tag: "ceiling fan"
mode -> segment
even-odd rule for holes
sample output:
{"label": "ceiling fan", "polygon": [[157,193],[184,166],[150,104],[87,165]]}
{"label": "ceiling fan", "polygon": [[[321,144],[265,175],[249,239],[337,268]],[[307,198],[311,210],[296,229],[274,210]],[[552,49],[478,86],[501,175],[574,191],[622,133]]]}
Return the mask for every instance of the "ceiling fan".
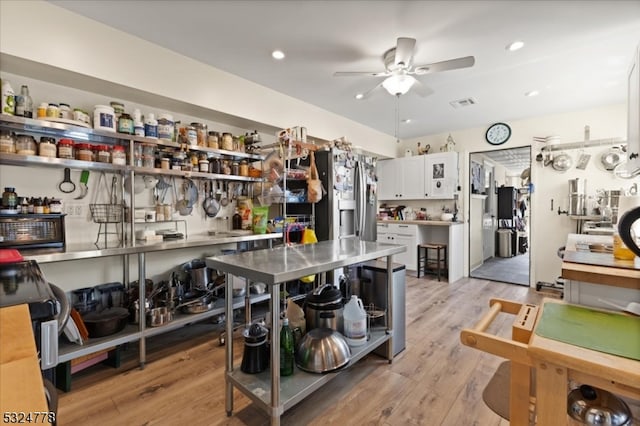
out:
{"label": "ceiling fan", "polygon": [[373,72],[335,72],[333,76],[358,76],[387,77],[381,83],[361,95],[358,99],[363,99],[367,97],[376,89],[381,86],[387,90],[391,95],[398,96],[406,94],[413,87],[419,96],[427,96],[434,92],[419,82],[414,76],[419,76],[437,72],[470,67],[474,65],[476,59],[472,56],[468,56],[429,64],[413,66],[413,56],[416,40],[412,38],[399,37],[396,46],[386,51],[382,56],[385,67],[385,71]]}

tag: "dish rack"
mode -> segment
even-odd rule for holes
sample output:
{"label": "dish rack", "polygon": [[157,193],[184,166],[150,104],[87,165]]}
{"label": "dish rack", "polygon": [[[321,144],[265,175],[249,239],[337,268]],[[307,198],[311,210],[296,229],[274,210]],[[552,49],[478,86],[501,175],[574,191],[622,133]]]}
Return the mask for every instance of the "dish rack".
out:
{"label": "dish rack", "polygon": [[103,235],[105,246],[107,241],[107,235],[117,235],[119,243],[122,243],[122,233],[120,227],[115,226],[115,232],[108,232],[108,224],[119,224],[123,222],[124,210],[124,206],[120,204],[90,204],[89,206],[93,222],[100,225],[95,243],[97,245],[102,234]]}

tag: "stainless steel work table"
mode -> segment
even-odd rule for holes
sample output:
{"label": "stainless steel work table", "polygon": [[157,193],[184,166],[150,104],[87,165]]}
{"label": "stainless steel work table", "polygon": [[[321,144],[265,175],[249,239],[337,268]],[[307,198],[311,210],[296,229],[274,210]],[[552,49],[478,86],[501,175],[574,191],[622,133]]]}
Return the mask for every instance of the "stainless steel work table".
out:
{"label": "stainless steel work table", "polygon": [[[229,275],[244,277],[251,281],[262,282],[270,287],[270,300],[271,324],[279,325],[280,309],[280,284],[305,276],[315,274],[383,257],[387,259],[387,296],[388,300],[387,327],[385,331],[371,333],[371,337],[365,345],[351,348],[352,356],[348,366],[357,361],[388,340],[387,361],[392,362],[392,348],[393,328],[391,308],[392,304],[392,273],[393,255],[405,251],[406,246],[360,241],[356,239],[343,239],[333,241],[324,241],[315,244],[288,246],[206,258],[207,266],[225,272],[226,276],[227,294],[231,294],[233,285]],[[231,417],[233,410],[233,386],[237,388],[271,416],[271,425],[280,425],[280,416],[288,409],[335,377],[340,371],[322,374],[309,373],[296,369],[293,375],[280,379],[279,340],[279,332],[273,331],[271,335],[271,351],[270,370],[257,374],[246,374],[239,370],[235,372],[233,362],[233,344],[231,338],[226,346],[226,414]],[[232,301],[228,298],[226,308],[227,319],[232,317]],[[231,336],[233,323],[227,320],[226,329],[227,336]]]}

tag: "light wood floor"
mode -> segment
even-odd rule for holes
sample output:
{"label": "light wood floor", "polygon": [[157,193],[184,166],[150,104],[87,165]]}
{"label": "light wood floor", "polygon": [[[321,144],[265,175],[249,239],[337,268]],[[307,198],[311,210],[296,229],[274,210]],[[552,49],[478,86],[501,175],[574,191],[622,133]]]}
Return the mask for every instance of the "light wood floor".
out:
{"label": "light wood floor", "polygon": [[[464,346],[458,341],[461,328],[472,326],[488,309],[488,301],[492,296],[537,304],[541,297],[530,288],[475,279],[463,279],[451,284],[427,278],[407,277],[407,348],[395,358],[392,364],[377,356],[371,355],[355,365],[282,416],[282,425],[457,425],[503,426],[509,424],[487,408],[482,399],[482,391],[502,359]],[[218,331],[209,324],[196,324],[148,341],[148,362],[144,371],[136,367],[137,345],[129,346],[129,358],[120,369],[96,366],[75,375],[71,393],[60,394],[58,416],[60,425],[267,425],[270,418],[236,390],[233,417],[226,417],[224,399],[224,349],[217,344]],[[491,332],[509,336],[512,316],[500,313]],[[242,352],[242,340],[235,338],[235,353],[240,359]]]}

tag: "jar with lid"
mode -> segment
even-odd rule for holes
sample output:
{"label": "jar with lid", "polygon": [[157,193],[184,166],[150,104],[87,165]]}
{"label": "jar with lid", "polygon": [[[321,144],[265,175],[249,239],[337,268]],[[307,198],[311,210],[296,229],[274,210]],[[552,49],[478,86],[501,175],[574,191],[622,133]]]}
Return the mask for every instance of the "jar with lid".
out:
{"label": "jar with lid", "polygon": [[231,163],[231,174],[235,175],[239,175],[239,163],[236,161],[235,161]]}
{"label": "jar with lid", "polygon": [[10,209],[14,209],[17,207],[18,197],[14,187],[5,187],[2,196],[2,204],[4,208]]}
{"label": "jar with lid", "polygon": [[232,139],[232,150],[238,152],[240,151],[240,138],[236,136],[233,136]]}
{"label": "jar with lid", "polygon": [[66,159],[74,159],[75,157],[74,148],[74,144],[73,140],[69,139],[63,139],[65,138],[59,140],[58,145],[58,157]]}
{"label": "jar with lid", "polygon": [[90,144],[84,143],[79,143],[75,145],[76,160],[89,161],[93,161],[93,154],[92,147]]}
{"label": "jar with lid", "polygon": [[223,160],[222,163],[222,172],[227,175],[231,174],[231,169],[229,160]]}
{"label": "jar with lid", "polygon": [[220,136],[218,132],[214,131],[209,131],[208,134],[208,140],[207,138],[208,146],[209,148],[218,149],[219,149],[219,138]]}
{"label": "jar with lid", "polygon": [[122,166],[126,165],[126,157],[125,146],[116,145],[114,147],[113,145],[111,156],[112,160],[112,164],[117,165],[122,165]]}
{"label": "jar with lid", "polygon": [[29,202],[27,197],[21,197],[20,206],[20,213],[23,214],[28,214],[29,212]]}
{"label": "jar with lid", "polygon": [[229,151],[233,151],[233,138],[231,134],[231,133],[222,133],[221,149]]}
{"label": "jar with lid", "polygon": [[248,177],[249,175],[249,168],[247,160],[242,160],[240,161],[239,170],[239,175],[241,176]]}
{"label": "jar with lid", "polygon": [[111,108],[113,108],[113,109],[117,119],[118,118],[124,113],[125,109],[124,104],[120,102],[115,101],[111,101],[110,104]]}
{"label": "jar with lid", "polygon": [[158,118],[158,138],[164,140],[175,141],[175,130],[173,116],[169,114],[165,113],[161,113]]}
{"label": "jar with lid", "polygon": [[210,158],[209,163],[209,169],[210,173],[220,174],[221,172],[221,160],[217,158]]}
{"label": "jar with lid", "polygon": [[33,197],[29,198],[28,203],[27,210],[28,208],[28,213],[31,214],[35,213],[35,199],[36,198]]}
{"label": "jar with lid", "polygon": [[130,134],[134,134],[134,122],[131,116],[126,113],[122,113],[118,119],[118,123],[117,130],[119,133]]}
{"label": "jar with lid", "polygon": [[35,199],[34,204],[34,213],[37,214],[44,214],[44,207],[42,198],[39,197]]}
{"label": "jar with lid", "polygon": [[198,136],[196,128],[192,125],[187,125],[189,126],[185,126],[185,133],[187,141],[187,143],[194,146],[198,144]]}
{"label": "jar with lid", "polygon": [[69,104],[64,103],[60,103],[59,106],[58,117],[62,119],[66,119],[70,120],[73,118],[71,109]]}
{"label": "jar with lid", "polygon": [[49,103],[46,110],[46,118],[59,118],[59,108],[58,104],[54,103]]}
{"label": "jar with lid", "polygon": [[16,145],[14,135],[10,131],[6,130],[0,130],[0,153],[16,153]]}
{"label": "jar with lid", "polygon": [[43,208],[42,213],[45,214],[49,214],[50,212],[50,202],[48,198],[46,196],[43,200],[42,206]]}
{"label": "jar with lid", "polygon": [[162,157],[160,161],[160,168],[164,170],[169,170],[170,168],[170,159],[167,157]]}
{"label": "jar with lid", "polygon": [[209,161],[206,159],[200,159],[199,162],[199,171],[202,172],[208,172],[209,170]]}
{"label": "jar with lid", "polygon": [[52,214],[61,214],[62,212],[62,204],[60,200],[53,198],[49,201],[49,212]]}
{"label": "jar with lid", "polygon": [[107,163],[111,163],[111,153],[110,146],[108,145],[98,145],[96,146],[97,156],[97,160],[98,162]]}
{"label": "jar with lid", "polygon": [[39,149],[39,155],[44,157],[55,158],[57,151],[55,143],[55,139],[51,137],[44,137],[44,136],[40,138]]}
{"label": "jar with lid", "polygon": [[35,138],[33,136],[27,135],[21,134],[23,135],[17,135],[16,140],[16,150],[17,154],[24,155],[36,155],[37,149]]}
{"label": "jar with lid", "polygon": [[37,109],[37,118],[45,118],[47,117],[47,113],[48,103],[44,102],[40,104]]}
{"label": "jar with lid", "polygon": [[207,125],[202,123],[194,122],[192,122],[191,125],[196,131],[196,144],[199,146],[207,146]]}

